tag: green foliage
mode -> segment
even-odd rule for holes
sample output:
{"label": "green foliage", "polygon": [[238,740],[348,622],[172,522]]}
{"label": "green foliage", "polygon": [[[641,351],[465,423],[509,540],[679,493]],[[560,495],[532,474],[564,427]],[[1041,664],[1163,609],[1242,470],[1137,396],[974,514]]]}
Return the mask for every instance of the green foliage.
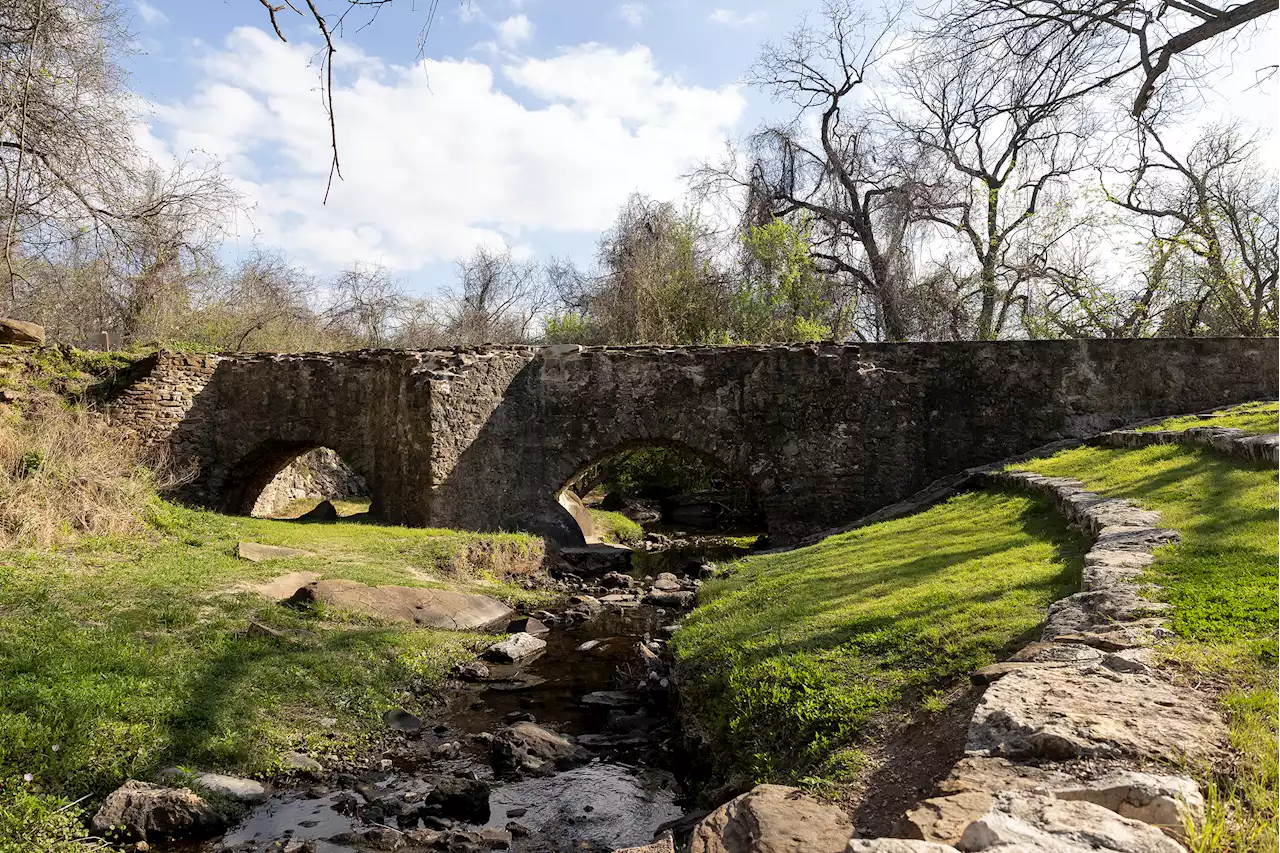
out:
{"label": "green foliage", "polygon": [[547,319],[544,337],[546,344],[569,344],[589,342],[595,336],[595,332],[587,319],[578,314],[569,312],[551,314]]}
{"label": "green foliage", "polygon": [[0,346],[0,387],[9,387],[21,391],[54,394],[66,401],[99,402],[113,391],[120,376],[138,361],[150,353],[146,349],[112,352],[85,351],[67,347],[43,347],[34,349]]}
{"label": "green foliage", "polygon": [[605,542],[626,545],[630,545],[640,542],[644,537],[644,530],[638,523],[620,513],[590,507],[589,511],[593,520],[597,536]]}
{"label": "green foliage", "polygon": [[808,225],[796,228],[783,219],[773,219],[768,224],[751,227],[742,239],[749,258],[748,273],[733,296],[734,334],[737,340],[756,342],[781,341],[812,341],[830,339],[833,333],[824,319],[829,308],[827,280],[817,271],[810,253]]}
{"label": "green foliage", "polygon": [[82,853],[86,849],[76,840],[84,836],[80,810],[60,798],[39,793],[22,776],[0,777],[0,853]]}
{"label": "green foliage", "polygon": [[[1242,464],[1213,452],[1166,445],[1128,451],[1102,448],[1081,448],[1016,467],[1047,474],[1074,477],[1106,497],[1128,498],[1162,513],[1165,524],[1181,532],[1180,543],[1163,549],[1146,575],[1159,597],[1173,604],[1172,625],[1179,638],[1162,651],[1169,662],[1188,670],[1196,681],[1225,685],[1221,700],[1229,721],[1232,742],[1240,757],[1239,766],[1213,790],[1222,798],[1220,813],[1213,813],[1193,849],[1233,851],[1272,850],[1276,849],[1277,795],[1280,789],[1277,771],[1277,645],[1278,629],[1276,564],[1280,556],[1276,533],[1278,472],[1270,466]],[[1274,425],[1273,403],[1240,410],[1235,424]],[[1205,769],[1206,782],[1221,769]]]}
{"label": "green foliage", "polygon": [[978,493],[960,496],[915,516],[865,527],[803,549],[746,558],[703,587],[702,602],[672,641],[690,726],[711,739],[720,763],[715,772],[722,778],[838,786],[852,781],[831,765],[831,756],[853,749],[868,736],[871,724],[894,707],[908,707],[1018,647],[1042,620],[1047,605],[1077,588],[1084,545],[1044,503],[1021,495]]}
{"label": "green foliage", "polygon": [[593,484],[607,492],[616,492],[631,496],[656,497],[686,492],[734,490],[746,488],[728,473],[720,463],[684,449],[672,447],[648,447],[623,451],[591,467],[578,478],[580,482]]}

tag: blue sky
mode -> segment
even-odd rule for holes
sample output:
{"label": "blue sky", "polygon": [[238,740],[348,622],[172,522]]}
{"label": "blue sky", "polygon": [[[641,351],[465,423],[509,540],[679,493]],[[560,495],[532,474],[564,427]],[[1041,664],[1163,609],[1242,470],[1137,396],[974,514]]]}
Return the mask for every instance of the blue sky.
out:
{"label": "blue sky", "polygon": [[135,91],[152,104],[153,146],[174,155],[193,148],[218,157],[254,206],[230,251],[258,242],[278,246],[299,261],[323,273],[358,260],[386,262],[417,291],[429,290],[451,279],[453,259],[478,244],[505,245],[530,256],[567,255],[589,263],[595,241],[627,194],[634,189],[665,198],[681,193],[679,176],[778,109],[764,94],[736,85],[765,38],[793,27],[805,10],[803,3],[756,0],[612,2],[608,0],[441,0],[425,48],[426,66],[419,62],[418,39],[429,0],[398,0],[361,30],[369,15],[354,11],[340,42],[338,118],[345,179],[322,210],[327,155],[311,51],[320,43],[306,21],[287,11],[279,16],[290,44],[281,46],[269,33],[265,11],[257,0],[131,0],[139,52],[131,61]]}
{"label": "blue sky", "polygon": [[[345,179],[322,207],[328,163],[328,131],[312,62],[320,40],[306,21],[285,10],[280,16],[289,44],[275,39],[260,0],[120,0],[132,13],[139,53],[130,60],[135,91],[150,104],[143,142],[161,160],[193,151],[217,157],[250,206],[237,220],[229,256],[258,244],[275,247],[322,275],[358,262],[383,262],[415,291],[425,293],[452,281],[454,260],[481,245],[508,246],[519,256],[565,255],[589,264],[597,237],[632,190],[677,200],[686,188],[681,176],[786,107],[738,83],[766,39],[789,31],[817,0],[441,0],[421,61],[417,42],[430,0],[397,0],[364,29],[367,14],[354,12],[340,42],[336,102]],[[1192,121],[1233,114],[1264,131],[1276,125],[1274,86],[1252,87],[1257,69],[1274,62],[1277,25],[1271,20],[1266,30],[1230,46],[1220,57],[1215,97]],[[321,0],[322,9],[338,10],[346,0]],[[1270,165],[1278,162],[1274,143],[1267,148]]]}

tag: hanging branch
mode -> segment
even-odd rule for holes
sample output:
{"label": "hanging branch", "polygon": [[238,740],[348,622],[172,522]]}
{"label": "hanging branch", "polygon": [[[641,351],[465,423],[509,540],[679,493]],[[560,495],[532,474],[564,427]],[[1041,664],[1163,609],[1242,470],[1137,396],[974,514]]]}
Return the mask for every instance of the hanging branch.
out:
{"label": "hanging branch", "polygon": [[34,71],[34,59],[41,22],[43,15],[44,0],[38,0],[28,53],[23,86],[23,94],[20,107],[18,154],[14,177],[13,199],[6,231],[5,250],[5,257],[11,294],[11,305],[17,301],[16,275],[14,271],[12,250],[18,210],[23,167],[25,159],[28,105],[30,96],[30,86]]}
{"label": "hanging branch", "polygon": [[[276,15],[287,9],[314,22],[324,41],[323,56],[321,61],[322,99],[329,123],[331,158],[329,173],[324,198],[326,204],[335,178],[343,179],[340,162],[333,93],[333,59],[337,51],[334,35],[335,31],[340,31],[347,15],[356,8],[371,8],[373,17],[385,6],[389,5],[395,0],[346,0],[347,6],[332,27],[318,9],[315,0],[302,0],[306,6],[305,12],[296,5],[293,0],[285,0],[279,5],[274,5],[268,0],[258,0],[266,10],[272,27],[281,42],[288,43]],[[439,0],[431,0],[427,13],[427,18],[419,37],[419,57],[425,49],[425,42],[435,16]]]}

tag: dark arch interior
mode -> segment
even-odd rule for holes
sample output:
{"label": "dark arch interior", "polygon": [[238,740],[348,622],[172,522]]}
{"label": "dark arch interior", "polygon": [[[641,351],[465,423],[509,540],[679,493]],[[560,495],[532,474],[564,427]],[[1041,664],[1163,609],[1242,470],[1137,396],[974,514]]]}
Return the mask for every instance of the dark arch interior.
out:
{"label": "dark arch interior", "polygon": [[231,474],[223,510],[237,514],[279,518],[304,518],[325,500],[334,503],[341,515],[367,514],[369,509],[369,490],[364,478],[332,449],[314,443],[273,441],[266,443],[239,463]]}
{"label": "dark arch interior", "polygon": [[585,507],[620,512],[650,530],[733,531],[764,532],[765,523],[749,478],[714,457],[677,442],[636,441],[619,445],[580,469],[567,481],[557,497],[582,528],[579,509],[572,506],[576,497]]}

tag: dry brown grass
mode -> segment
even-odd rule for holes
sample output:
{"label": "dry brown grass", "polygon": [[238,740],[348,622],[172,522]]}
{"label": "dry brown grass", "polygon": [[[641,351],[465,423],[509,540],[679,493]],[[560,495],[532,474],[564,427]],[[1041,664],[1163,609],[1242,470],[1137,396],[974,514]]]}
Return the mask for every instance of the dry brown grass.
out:
{"label": "dry brown grass", "polygon": [[30,400],[21,410],[0,411],[0,547],[52,547],[82,535],[114,535],[134,532],[143,525],[146,508],[156,495],[156,475],[141,462],[140,447],[118,431],[111,430],[101,416],[78,408],[67,408],[55,399]]}

